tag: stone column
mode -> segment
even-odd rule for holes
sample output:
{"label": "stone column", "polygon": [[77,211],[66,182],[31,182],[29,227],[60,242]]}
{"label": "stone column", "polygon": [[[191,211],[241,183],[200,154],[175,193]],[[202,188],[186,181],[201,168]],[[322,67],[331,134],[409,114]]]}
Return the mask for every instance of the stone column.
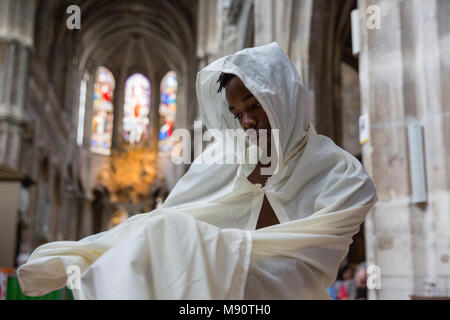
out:
{"label": "stone column", "polygon": [[162,77],[160,74],[153,76],[151,83],[151,88],[150,107],[149,118],[150,122],[149,127],[149,142],[151,150],[157,152],[159,149],[159,121],[160,117],[159,113],[160,99],[160,89]]}
{"label": "stone column", "polygon": [[[449,242],[450,238],[450,166],[449,161],[450,133],[450,107],[448,103],[450,89],[448,72],[450,63],[449,45],[450,27],[448,23],[450,5],[448,1],[433,0],[425,1],[359,0],[361,39],[360,68],[360,78],[362,113],[368,113],[370,120],[370,139],[363,147],[363,160],[368,172],[376,184],[379,201],[366,220],[366,253],[368,265],[377,265],[381,272],[381,290],[369,290],[369,299],[409,299],[412,295],[423,296],[450,296]],[[427,195],[427,202],[413,204],[408,141],[408,124],[418,124],[423,127],[424,153]],[[380,29],[368,29],[367,23],[374,11],[367,12],[367,7],[375,5],[380,14]]]}
{"label": "stone column", "polygon": [[[310,0],[292,0],[286,1],[264,0],[254,0],[254,23],[255,33],[254,38],[256,46],[264,45],[273,41],[277,42],[290,58],[300,75],[306,87],[310,89],[314,100],[315,96],[323,97],[322,92],[327,90],[317,87],[314,81],[317,80],[320,82],[324,74],[323,70],[314,66],[316,60],[318,62],[325,51],[324,46],[317,48],[317,45],[325,42],[317,39],[326,39],[329,31],[324,20],[327,17],[316,13],[322,12],[320,4],[327,7],[329,10],[330,5],[329,0],[322,1],[318,4]],[[306,117],[316,125],[316,117],[314,109],[307,111]],[[313,23],[322,27],[311,28]],[[324,65],[320,61],[317,65]],[[320,100],[318,104],[323,104]]]}
{"label": "stone column", "polygon": [[22,130],[25,123],[25,115],[24,111],[27,94],[28,84],[29,51],[33,44],[34,24],[34,17],[36,4],[35,1],[23,1],[1,0],[0,3],[0,163],[4,164],[13,168],[19,169]]}
{"label": "stone column", "polygon": [[115,77],[115,86],[113,100],[113,126],[112,141],[111,150],[116,149],[124,142],[123,133],[123,125],[122,127],[123,122],[124,112],[125,87],[125,83],[127,79],[125,74],[123,73]]}
{"label": "stone column", "polygon": [[29,57],[29,49],[17,41],[13,40],[6,43],[4,42],[0,44],[0,60],[1,58],[0,72],[0,162],[14,168],[19,169],[19,164],[22,130],[25,123],[25,118],[24,107],[26,98]]}

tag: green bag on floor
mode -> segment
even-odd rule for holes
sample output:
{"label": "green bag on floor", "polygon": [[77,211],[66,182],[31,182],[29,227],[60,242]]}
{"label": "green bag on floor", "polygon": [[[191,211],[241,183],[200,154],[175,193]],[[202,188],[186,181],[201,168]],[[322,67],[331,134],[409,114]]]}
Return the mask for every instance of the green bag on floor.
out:
{"label": "green bag on floor", "polygon": [[45,295],[37,297],[32,297],[24,295],[21,290],[17,277],[8,277],[6,295],[6,300],[73,300],[73,296],[71,290],[67,288],[65,288],[51,292]]}

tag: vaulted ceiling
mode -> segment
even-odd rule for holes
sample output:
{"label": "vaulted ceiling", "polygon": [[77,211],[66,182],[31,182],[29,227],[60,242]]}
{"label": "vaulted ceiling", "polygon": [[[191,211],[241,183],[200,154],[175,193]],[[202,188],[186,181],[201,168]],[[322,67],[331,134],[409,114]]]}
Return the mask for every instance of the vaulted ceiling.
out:
{"label": "vaulted ceiling", "polygon": [[[48,70],[51,80],[55,85],[56,92],[63,94],[64,88],[58,88],[58,84],[66,77],[67,68],[70,63],[76,64],[80,72],[103,65],[107,67],[117,76],[123,77],[132,73],[138,72],[159,77],[167,71],[172,70],[183,73],[191,62],[195,60],[195,25],[197,5],[197,0],[62,0],[41,0],[38,5],[36,16],[35,39],[35,48],[41,61]],[[66,21],[69,15],[66,11],[68,6],[76,4],[81,8],[81,30],[69,30],[66,26]]]}

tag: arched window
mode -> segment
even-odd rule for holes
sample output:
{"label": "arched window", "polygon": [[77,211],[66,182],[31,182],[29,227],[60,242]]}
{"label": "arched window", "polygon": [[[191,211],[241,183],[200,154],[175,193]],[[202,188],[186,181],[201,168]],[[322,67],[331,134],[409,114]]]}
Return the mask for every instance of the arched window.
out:
{"label": "arched window", "polygon": [[101,67],[97,70],[94,92],[93,114],[92,119],[91,147],[91,151],[100,154],[109,155],[110,153],[113,129],[113,104],[112,104],[115,85],[115,81],[111,72],[107,68]]}
{"label": "arched window", "polygon": [[175,121],[176,109],[176,103],[177,81],[175,72],[171,71],[164,76],[161,82],[161,97],[160,101],[161,101],[159,109],[160,121],[159,139],[160,141],[160,151],[168,151],[172,149],[173,143],[170,138],[172,134],[174,126]]}
{"label": "arched window", "polygon": [[136,143],[147,138],[149,122],[150,98],[150,83],[148,79],[141,74],[134,74],[128,78],[125,84],[125,99],[124,106],[123,129],[124,140],[132,144]]}

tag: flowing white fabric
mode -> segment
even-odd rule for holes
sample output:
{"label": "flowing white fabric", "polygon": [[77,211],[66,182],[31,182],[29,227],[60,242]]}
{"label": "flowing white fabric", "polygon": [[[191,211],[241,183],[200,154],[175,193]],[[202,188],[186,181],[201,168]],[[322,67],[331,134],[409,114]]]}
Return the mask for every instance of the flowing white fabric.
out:
{"label": "flowing white fabric", "polygon": [[[194,162],[188,171],[178,182],[161,207],[150,212],[133,216],[115,228],[77,241],[52,242],[38,247],[17,273],[24,294],[35,296],[64,287],[67,281],[66,270],[71,265],[78,265],[82,272],[80,289],[72,291],[77,299],[330,299],[326,289],[334,282],[340,263],[348,252],[353,235],[357,233],[368,212],[377,200],[375,187],[359,161],[336,145],[327,137],[317,134],[312,125],[305,122],[304,114],[311,105],[311,99],[295,68],[277,43],[242,50],[232,55],[218,59],[197,74],[197,92],[203,121],[208,129],[218,129],[226,136],[226,129],[241,128],[229,111],[223,94],[217,94],[217,79],[221,72],[236,74],[258,100],[267,113],[272,129],[279,129],[278,170],[264,186],[251,183],[247,178],[256,164],[221,164],[229,152],[241,156],[241,150],[228,143],[226,139],[216,139]],[[280,224],[255,230],[264,195],[268,198]],[[213,164],[205,164],[202,159],[217,159]],[[256,150],[253,145],[243,151],[248,154]]]}

